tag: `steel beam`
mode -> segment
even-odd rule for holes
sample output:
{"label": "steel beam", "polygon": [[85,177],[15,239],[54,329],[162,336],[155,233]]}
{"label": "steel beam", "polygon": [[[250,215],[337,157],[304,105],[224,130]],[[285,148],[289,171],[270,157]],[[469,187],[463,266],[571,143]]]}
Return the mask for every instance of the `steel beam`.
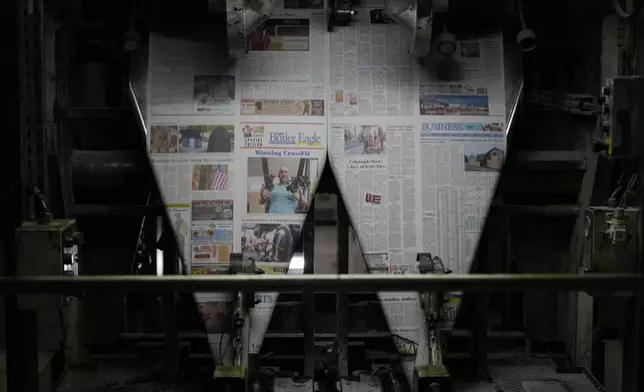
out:
{"label": "steel beam", "polygon": [[320,292],[417,291],[484,291],[491,292],[514,291],[584,291],[607,292],[629,292],[644,291],[644,276],[623,274],[596,274],[579,276],[571,274],[473,274],[438,276],[426,275],[376,275],[362,274],[340,275],[260,275],[250,276],[244,275],[178,276],[82,276],[71,277],[61,276],[40,276],[9,278],[0,276],[0,293],[43,293],[66,292],[144,292],[161,293],[182,292],[186,293],[199,292],[225,292],[243,289],[254,291],[299,292],[310,291]]}

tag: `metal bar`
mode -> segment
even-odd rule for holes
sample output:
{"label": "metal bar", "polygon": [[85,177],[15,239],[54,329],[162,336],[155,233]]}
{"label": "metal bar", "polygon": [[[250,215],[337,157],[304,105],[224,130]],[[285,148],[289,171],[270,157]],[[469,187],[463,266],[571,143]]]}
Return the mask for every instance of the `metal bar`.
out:
{"label": "metal bar", "polygon": [[514,291],[582,291],[627,292],[644,291],[644,276],[624,274],[595,274],[582,276],[570,274],[473,274],[440,276],[424,275],[380,275],[358,274],[343,275],[323,274],[319,275],[264,275],[182,276],[178,275],[157,277],[149,276],[80,276],[72,277],[62,276],[0,277],[0,293],[115,292],[147,292],[160,293],[181,292],[185,293],[202,292],[226,292],[235,291],[241,288],[252,291],[298,292],[309,291],[329,292],[342,291],[351,292],[357,289],[364,292],[375,291],[483,291],[493,292]]}
{"label": "metal bar", "polygon": [[164,207],[159,205],[150,205],[130,206],[95,204],[75,204],[70,206],[70,215],[77,217],[80,216],[118,216],[137,217],[142,216],[151,217],[162,216],[165,212]]}
{"label": "metal bar", "polygon": [[[162,296],[165,335],[164,374],[167,380],[172,380],[179,373],[180,347],[180,341],[178,331],[177,308],[177,292],[172,292]],[[178,251],[176,241],[167,241],[164,245],[163,251],[164,275],[172,276],[178,273],[177,255]],[[173,235],[173,228],[166,218],[163,225],[164,234]]]}
{"label": "metal bar", "polygon": [[[349,359],[348,322],[348,296],[346,292],[340,292],[336,294],[336,331],[337,335],[336,339],[337,345],[337,376],[340,378],[345,378],[349,376],[349,370],[348,365]],[[347,209],[343,199],[340,195],[337,198],[337,243],[338,259],[337,270],[338,274],[346,276],[349,272],[349,228],[350,222]]]}
{"label": "metal bar", "polygon": [[[313,292],[305,292],[303,295],[304,312],[305,316],[303,320],[304,351],[305,355],[304,364],[304,376],[313,378],[315,371],[315,300]],[[315,224],[314,220],[315,204],[313,196],[309,212],[304,225],[304,232],[302,237],[304,258],[304,273],[308,275],[314,274],[315,266],[314,252],[315,250]]]}
{"label": "metal bar", "polygon": [[580,214],[580,210],[579,206],[573,205],[545,205],[541,206],[533,205],[513,205],[509,204],[491,203],[490,215],[510,217],[530,217],[534,216],[553,217],[578,217]]}

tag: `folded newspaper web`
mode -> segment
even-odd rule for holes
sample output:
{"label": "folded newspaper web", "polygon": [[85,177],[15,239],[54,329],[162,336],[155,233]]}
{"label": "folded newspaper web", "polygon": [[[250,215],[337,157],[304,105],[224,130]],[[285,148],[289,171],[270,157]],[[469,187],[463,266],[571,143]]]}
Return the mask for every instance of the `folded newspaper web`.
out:
{"label": "folded newspaper web", "polygon": [[[485,184],[480,175],[496,170],[504,152],[503,114],[498,103],[505,102],[502,88],[495,87],[495,96],[488,101],[487,81],[474,81],[441,87],[426,81],[420,97],[421,116],[345,117],[330,118],[321,138],[306,141],[318,167],[310,168],[309,198],[313,195],[328,152],[328,157],[370,273],[419,273],[417,253],[429,253],[444,259],[447,268],[466,274],[471,263],[470,256],[451,250],[456,246],[475,248],[486,214],[490,191],[495,187],[496,177],[487,174]],[[266,158],[255,152],[258,145],[269,147],[269,132],[301,132],[305,125],[289,128],[287,124],[240,125],[239,110],[245,107],[238,91],[227,90],[231,107],[220,104],[228,100],[211,94],[212,86],[230,86],[236,71],[215,69],[219,59],[206,45],[152,35],[150,41],[150,79],[148,100],[153,108],[148,114],[149,130],[150,156],[184,261],[193,262],[187,272],[194,275],[228,273],[229,254],[233,251],[252,257],[266,274],[302,273],[302,264],[293,269],[292,246],[299,238],[307,214],[245,214],[251,191],[247,177],[253,166],[264,184],[271,183],[270,174],[278,174],[279,167],[262,168]],[[378,293],[394,341],[411,382],[414,364],[427,363],[427,342],[418,292]],[[233,351],[231,340],[232,293],[196,293],[195,297],[206,326],[208,340],[216,363],[231,363]],[[279,293],[256,293],[257,303],[250,313],[250,354],[258,354]],[[474,69],[481,60],[480,48],[502,49],[500,38],[461,45],[463,60]],[[448,176],[451,182],[433,196],[433,216],[424,207],[427,170],[435,171],[432,185],[436,190]],[[226,151],[211,150],[203,135],[213,133],[228,141],[228,132],[233,132],[235,141]],[[458,310],[460,293],[447,293],[443,313],[451,321]],[[493,80],[503,82],[502,53],[485,59],[500,73]],[[361,104],[357,94],[334,91],[334,101]],[[192,74],[194,91],[174,92],[186,85],[185,72]],[[441,222],[441,238],[435,238],[428,226]],[[416,239],[403,242],[403,231],[414,231]],[[276,248],[288,248],[287,254],[276,258]],[[202,121],[223,125],[213,128],[209,125],[191,125]],[[297,115],[290,107],[285,114],[303,116],[307,106]],[[216,265],[199,262],[203,257],[216,261]],[[493,101],[496,106],[493,120],[489,117]],[[196,120],[185,120],[185,114],[197,115]],[[215,218],[197,219],[197,213]],[[214,121],[210,114],[220,114]],[[449,322],[441,328],[451,329]]]}

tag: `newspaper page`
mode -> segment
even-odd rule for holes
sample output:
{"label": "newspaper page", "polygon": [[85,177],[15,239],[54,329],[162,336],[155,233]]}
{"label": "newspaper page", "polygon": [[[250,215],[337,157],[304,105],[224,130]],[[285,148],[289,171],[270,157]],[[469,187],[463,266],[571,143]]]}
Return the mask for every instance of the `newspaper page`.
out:
{"label": "newspaper page", "polygon": [[[311,1],[286,3],[282,5],[287,11],[270,19],[256,33],[268,34],[267,47],[254,46],[248,56],[235,64],[227,61],[228,53],[213,42],[198,42],[152,34],[150,38],[148,130],[148,146],[151,161],[179,243],[186,273],[191,275],[228,274],[231,252],[241,253],[245,259],[253,258],[258,268],[267,274],[287,273],[326,155],[326,116],[324,98],[326,68],[320,65],[326,51],[325,34],[311,34],[323,28],[323,12]],[[277,298],[277,293],[256,293],[257,304],[248,315],[250,334],[249,353],[258,353]],[[195,297],[205,323],[214,318],[231,326],[232,293],[197,293]],[[212,328],[207,335],[216,363],[230,363],[232,352],[229,330]]]}
{"label": "newspaper page", "polygon": [[263,23],[248,36],[248,52],[240,65],[241,71],[241,116],[284,116],[309,118],[313,121],[323,121],[326,117],[324,100],[326,81],[327,48],[326,43],[326,17],[323,9],[318,8],[317,0],[311,0],[310,9],[299,9],[294,7],[306,6],[307,1],[285,0],[284,10],[279,10]]}
{"label": "newspaper page", "polygon": [[214,356],[215,364],[229,363],[233,358],[232,335],[232,323],[230,322],[233,311],[233,306],[232,299],[228,294],[222,293],[203,293],[197,295],[198,309],[204,323],[210,348]]}
{"label": "newspaper page", "polygon": [[[391,274],[419,274],[418,264],[416,260],[421,241],[417,211],[420,204],[420,188],[416,186],[419,173],[417,164],[420,160],[418,148],[418,127],[415,118],[391,117],[343,118],[334,120],[330,127],[330,142],[329,149],[336,175],[360,242],[366,265],[370,273]],[[404,356],[416,356],[420,342],[420,333],[424,324],[420,307],[419,293],[393,293],[381,292],[379,296],[399,353]]]}
{"label": "newspaper page", "polygon": [[[446,268],[456,273],[468,273],[505,155],[504,123],[505,115],[502,39],[500,34],[482,37],[458,37],[456,53],[449,58],[433,52],[421,65],[412,60],[389,65],[381,54],[377,61],[385,61],[386,69],[409,69],[411,84],[419,89],[407,88],[411,97],[403,106],[410,112],[393,110],[379,111],[349,110],[335,101],[334,83],[346,85],[351,75],[344,67],[356,59],[356,52],[344,49],[359,46],[364,54],[367,46],[357,43],[364,38],[358,31],[369,31],[372,38],[379,28],[388,31],[393,28],[384,23],[377,27],[370,21],[361,21],[349,27],[338,29],[338,39],[331,39],[331,88],[329,136],[330,160],[353,222],[369,273],[420,274],[417,253],[429,253],[442,260]],[[407,364],[426,363],[428,353],[423,313],[418,292],[378,293],[399,353]],[[441,328],[451,330],[461,301],[461,293],[444,293]],[[406,47],[386,47],[387,58],[406,55]],[[408,378],[412,380],[413,368],[411,364],[406,371]],[[372,103],[381,98],[371,90]],[[336,101],[342,101],[347,94],[344,89]]]}
{"label": "newspaper page", "polygon": [[221,61],[228,58],[225,48],[219,48],[213,43],[201,41],[197,42],[184,39],[164,37],[153,33],[149,47],[149,112],[148,120],[152,120],[151,116],[186,115],[197,114],[212,115],[234,115],[239,104],[239,95],[236,79],[236,70],[231,61]]}
{"label": "newspaper page", "polygon": [[487,210],[492,197],[503,164],[505,153],[504,126],[501,117],[497,119],[489,118],[481,118],[479,122],[464,123],[458,122],[442,122],[440,118],[433,122],[423,122],[421,133],[421,148],[423,160],[422,201],[423,249],[433,249],[442,258],[446,267],[456,273],[468,273],[487,214]]}
{"label": "newspaper page", "polygon": [[331,112],[333,116],[366,116],[413,115],[416,102],[413,91],[418,89],[413,76],[413,58],[406,52],[411,45],[411,35],[404,27],[400,26],[386,16],[381,6],[359,8],[352,23],[348,26],[337,29],[330,34],[330,92]]}
{"label": "newspaper page", "polygon": [[424,63],[426,67],[419,74],[420,90],[419,103],[421,116],[498,116],[504,119],[506,110],[503,53],[503,41],[501,36],[498,34],[487,37],[458,37],[457,50],[451,58],[447,58],[437,51],[433,51]]}

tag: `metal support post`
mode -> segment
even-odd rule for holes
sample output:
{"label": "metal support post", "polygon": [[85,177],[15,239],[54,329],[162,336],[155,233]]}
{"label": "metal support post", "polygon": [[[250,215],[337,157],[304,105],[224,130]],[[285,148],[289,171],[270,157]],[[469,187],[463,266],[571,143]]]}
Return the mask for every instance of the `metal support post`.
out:
{"label": "metal support post", "polygon": [[[315,358],[315,299],[314,301],[315,293],[308,291],[303,293],[304,316],[303,321],[304,347],[305,358],[304,365],[304,376],[314,378]],[[304,274],[314,274],[315,217],[315,208],[314,201],[315,197],[313,197],[313,201],[306,219],[302,239],[303,243],[304,263]]]}
{"label": "metal support post", "polygon": [[[337,300],[336,305],[336,335],[338,378],[345,378],[349,376],[348,361],[348,293],[339,291],[336,295]],[[342,197],[338,194],[337,224],[338,242],[338,274],[342,275],[349,273],[349,227],[350,223],[348,213]]]}
{"label": "metal support post", "polygon": [[[169,380],[174,379],[178,373],[179,369],[180,348],[178,331],[176,305],[177,301],[177,293],[173,292],[165,294],[162,298],[164,318],[165,342],[164,375]],[[177,249],[172,228],[167,220],[164,220],[164,234],[167,235],[163,250],[164,275],[176,275],[178,271],[177,254]]]}
{"label": "metal support post", "polygon": [[[474,297],[476,304],[475,319],[476,321],[472,333],[473,338],[472,341],[473,361],[474,371],[478,379],[484,379],[486,375],[487,347],[487,335],[489,312],[488,313],[490,297],[489,293],[479,293]],[[489,237],[483,233],[479,242],[477,261],[477,269],[481,272],[487,272],[488,264],[488,243]],[[491,221],[487,225],[492,226]]]}

